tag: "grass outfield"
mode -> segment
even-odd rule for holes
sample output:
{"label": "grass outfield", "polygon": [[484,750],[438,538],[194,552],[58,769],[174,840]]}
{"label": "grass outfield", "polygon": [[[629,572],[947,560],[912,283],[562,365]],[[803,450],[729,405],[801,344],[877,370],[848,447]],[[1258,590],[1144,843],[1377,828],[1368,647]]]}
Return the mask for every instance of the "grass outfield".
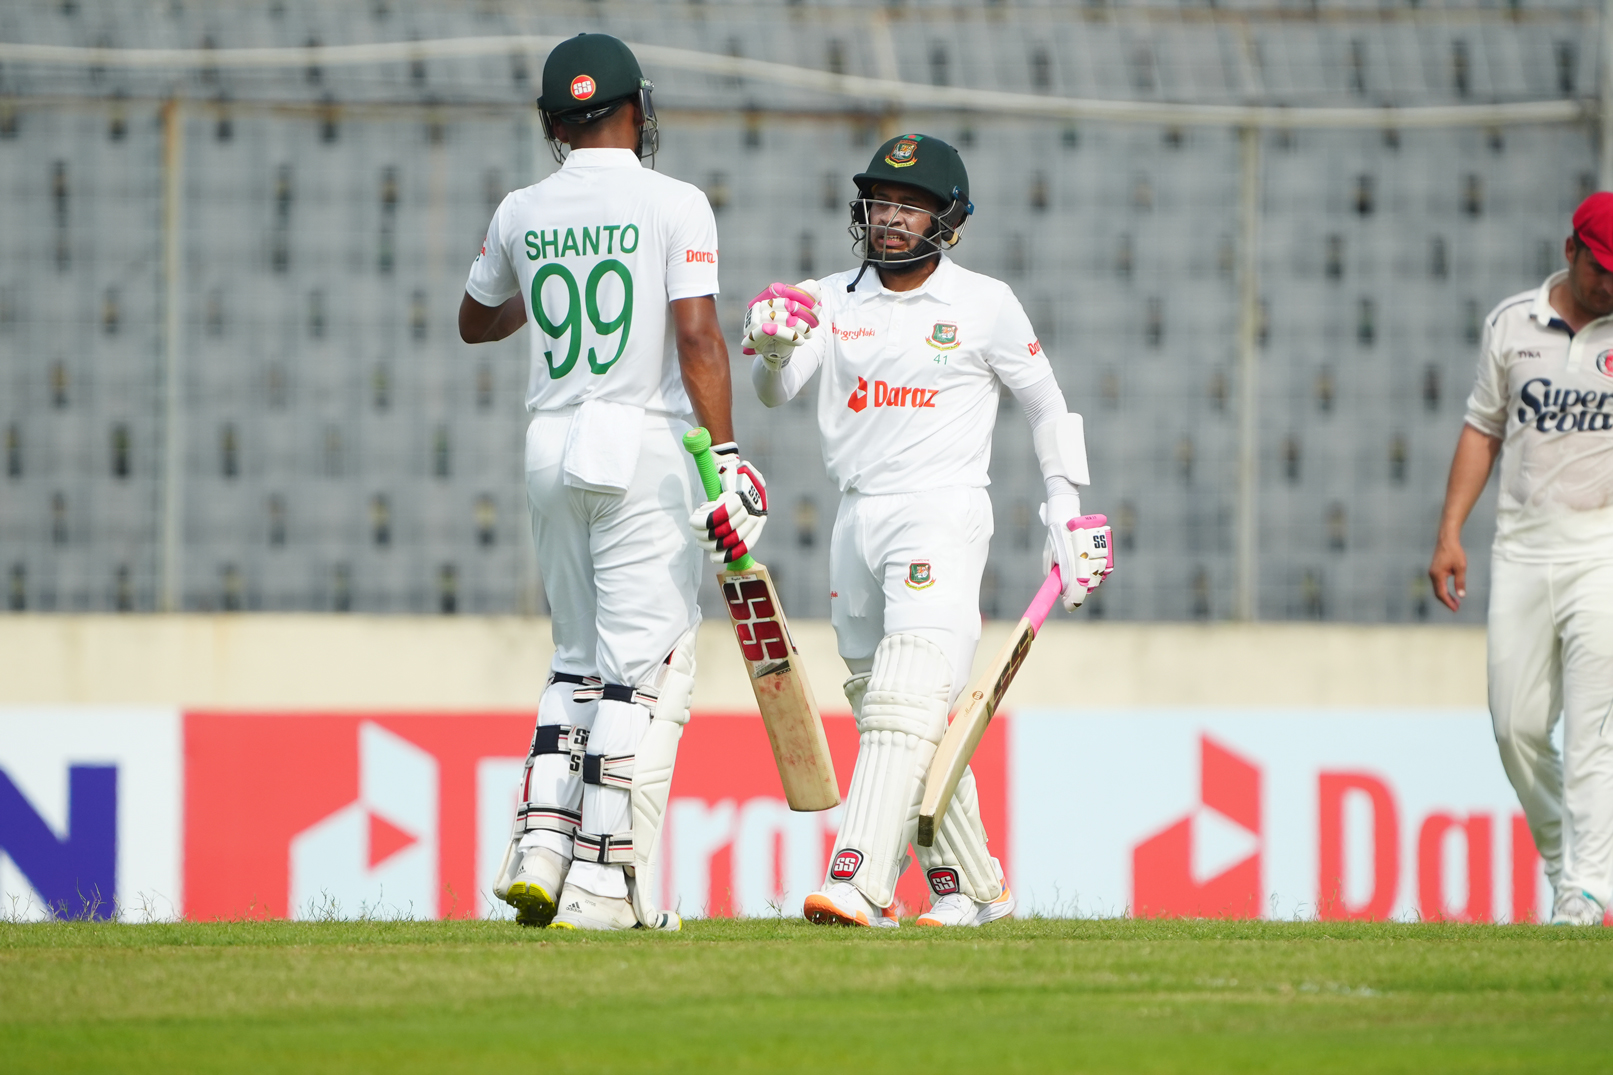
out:
{"label": "grass outfield", "polygon": [[0,1070],[7,1072],[515,1072],[814,1071],[825,1072],[1364,1072],[1605,1072],[1613,1060],[1613,930],[1445,925],[1024,920],[959,931],[823,929],[792,921],[689,922],[682,934],[572,934],[490,922],[418,923],[0,924]]}

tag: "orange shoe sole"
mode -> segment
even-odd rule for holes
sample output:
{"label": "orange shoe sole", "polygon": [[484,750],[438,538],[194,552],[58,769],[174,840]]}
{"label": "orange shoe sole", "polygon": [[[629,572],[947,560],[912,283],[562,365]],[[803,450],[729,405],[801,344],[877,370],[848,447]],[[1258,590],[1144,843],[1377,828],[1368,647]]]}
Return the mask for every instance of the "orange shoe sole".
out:
{"label": "orange shoe sole", "polygon": [[805,917],[814,924],[827,925],[859,926],[868,927],[870,924],[865,916],[859,912],[855,917],[849,917],[842,912],[828,899],[818,894],[807,896],[803,909]]}

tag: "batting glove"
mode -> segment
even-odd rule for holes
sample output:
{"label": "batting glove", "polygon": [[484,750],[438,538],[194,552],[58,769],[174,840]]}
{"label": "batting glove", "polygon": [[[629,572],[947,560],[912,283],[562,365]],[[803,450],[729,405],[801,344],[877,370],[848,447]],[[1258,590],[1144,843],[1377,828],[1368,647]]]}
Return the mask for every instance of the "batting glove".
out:
{"label": "batting glove", "polygon": [[1044,547],[1043,570],[1048,573],[1056,562],[1059,567],[1062,581],[1061,600],[1066,611],[1072,611],[1083,603],[1087,595],[1096,589],[1114,568],[1112,533],[1105,516],[1100,514],[1071,517],[1061,511],[1060,496],[1049,502],[1040,507],[1041,520],[1048,525],[1048,538]]}
{"label": "batting glove", "polygon": [[767,520],[767,499],[764,479],[754,465],[741,459],[736,443],[730,442],[712,447],[722,488],[718,497],[701,505],[689,518],[699,545],[703,546],[714,563],[730,563],[748,554],[754,547]]}
{"label": "batting glove", "polygon": [[795,347],[810,338],[812,330],[818,326],[821,309],[821,293],[816,281],[807,279],[794,287],[775,282],[753,299],[747,310],[741,348],[744,355],[760,355],[768,368],[777,371],[787,366]]}

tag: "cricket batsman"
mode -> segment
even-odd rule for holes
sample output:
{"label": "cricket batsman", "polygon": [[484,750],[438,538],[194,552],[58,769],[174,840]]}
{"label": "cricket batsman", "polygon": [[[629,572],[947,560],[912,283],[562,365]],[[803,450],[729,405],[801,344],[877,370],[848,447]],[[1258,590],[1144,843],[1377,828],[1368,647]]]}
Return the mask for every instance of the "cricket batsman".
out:
{"label": "cricket batsman", "polygon": [[[1499,457],[1500,477],[1487,634],[1489,707],[1503,765],[1519,798],[1554,891],[1552,925],[1600,925],[1613,893],[1613,317],[1613,192],[1592,194],[1576,209],[1564,250],[1568,265],[1535,288],[1501,301],[1485,321],[1476,380],[1454,456],[1430,573],[1436,596],[1454,612],[1465,595],[1467,561],[1460,532]],[[1564,726],[1561,755],[1551,737],[1560,717]]]}
{"label": "cricket batsman", "polygon": [[699,189],[644,168],[658,140],[650,84],[628,46],[607,34],[583,34],[557,45],[545,62],[539,107],[546,136],[562,167],[542,182],[508,194],[496,212],[469,275],[459,317],[461,336],[469,344],[502,339],[532,322],[525,475],[537,554],[552,614],[555,656],[526,763],[512,837],[494,889],[524,924],[580,929],[681,928],[677,914],[658,908],[651,868],[693,683],[700,552],[685,528],[701,485],[681,440],[693,416],[713,433],[725,493],[705,509],[724,514],[735,557],[745,554],[765,523],[765,485],[733,444],[728,356],[716,313],[718,237],[711,208]]}
{"label": "cricket batsman", "polygon": [[[951,704],[967,684],[980,632],[979,589],[994,522],[985,486],[1001,385],[1012,391],[1030,420],[1047,495],[1041,514],[1050,534],[1045,559],[1062,565],[1064,608],[1076,608],[1108,571],[1092,572],[1087,586],[1074,581],[1081,549],[1093,554],[1095,530],[1065,528],[1081,511],[1077,486],[1090,482],[1080,416],[1070,412],[1027,315],[1007,284],[960,267],[948,257],[973,209],[965,167],[955,148],[934,137],[908,133],[886,142],[855,180],[850,229],[861,268],[792,287],[776,283],[758,296],[747,312],[743,351],[755,354],[752,382],[767,407],[783,405],[819,370],[818,414],[826,468],[843,490],[831,541],[831,617],[850,676],[844,686],[860,730],[859,752],[825,886],[805,899],[804,914],[812,922],[895,928],[895,887],[915,832],[926,773],[944,733]],[[989,854],[972,774],[966,773],[930,847],[917,852],[934,899],[920,926],[977,926],[1012,913],[1016,905],[998,861]]]}

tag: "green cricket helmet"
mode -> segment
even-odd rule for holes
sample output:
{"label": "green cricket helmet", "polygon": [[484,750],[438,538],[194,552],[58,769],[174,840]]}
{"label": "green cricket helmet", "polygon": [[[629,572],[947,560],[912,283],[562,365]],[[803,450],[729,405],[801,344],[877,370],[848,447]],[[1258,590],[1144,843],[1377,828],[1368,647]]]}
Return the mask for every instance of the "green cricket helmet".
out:
{"label": "green cricket helmet", "polygon": [[638,59],[624,42],[610,35],[583,33],[559,43],[547,56],[542,77],[542,93],[537,102],[546,139],[557,160],[563,160],[562,144],[555,135],[553,124],[557,120],[571,126],[586,126],[605,118],[633,99],[639,100],[645,118],[640,131],[638,155],[652,160],[658,146],[658,126],[650,99],[655,85],[643,75]]}
{"label": "green cricket helmet", "polygon": [[[940,139],[920,134],[902,134],[884,143],[875,153],[867,168],[852,178],[861,196],[851,204],[852,223],[850,227],[857,255],[865,262],[896,264],[930,259],[958,243],[964,224],[975,209],[970,201],[967,171],[957,150]],[[934,225],[914,245],[914,249],[893,256],[881,250],[876,257],[869,243],[869,209],[876,201],[869,196],[874,185],[881,182],[901,183],[922,190],[938,199],[944,208],[931,214]]]}

